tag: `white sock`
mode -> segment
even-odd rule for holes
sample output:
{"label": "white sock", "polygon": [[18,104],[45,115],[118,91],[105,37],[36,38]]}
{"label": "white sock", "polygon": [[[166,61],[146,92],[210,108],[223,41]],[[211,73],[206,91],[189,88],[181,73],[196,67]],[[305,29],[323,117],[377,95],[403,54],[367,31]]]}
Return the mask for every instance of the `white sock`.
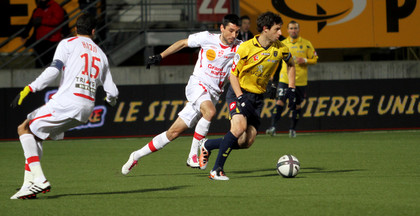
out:
{"label": "white sock", "polygon": [[202,139],[205,138],[208,132],[211,122],[203,118],[201,118],[198,122],[195,128],[194,136],[192,142],[191,148],[190,150],[189,157],[190,159],[193,155],[197,154],[199,146],[198,142]]}
{"label": "white sock", "polygon": [[140,158],[145,156],[153,152],[155,152],[161,149],[170,142],[166,135],[166,131],[156,136],[146,145],[134,153],[134,158],[135,160],[139,160]]}
{"label": "white sock", "polygon": [[24,153],[26,159],[29,167],[33,176],[33,181],[36,182],[44,182],[46,179],[44,175],[41,167],[40,160],[38,152],[38,146],[33,135],[31,134],[24,134],[19,137]]}
{"label": "white sock", "polygon": [[32,172],[31,172],[28,164],[26,160],[25,162],[25,167],[24,176],[24,180],[22,186],[22,188],[27,187],[28,187],[32,184],[30,183],[33,182],[34,178]]}
{"label": "white sock", "polygon": [[38,149],[35,138],[34,137],[32,134],[24,134],[19,137],[24,153],[25,158],[27,159],[34,156],[39,156],[38,151]]}

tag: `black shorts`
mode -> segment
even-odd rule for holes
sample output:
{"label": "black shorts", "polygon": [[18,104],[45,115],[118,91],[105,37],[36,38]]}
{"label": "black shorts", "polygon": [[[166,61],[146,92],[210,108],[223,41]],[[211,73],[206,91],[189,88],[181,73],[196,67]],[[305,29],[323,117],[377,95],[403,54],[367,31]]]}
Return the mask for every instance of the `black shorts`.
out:
{"label": "black shorts", "polygon": [[[307,97],[306,93],[307,89],[307,86],[296,86],[296,105],[300,105],[306,98]],[[278,83],[277,94],[277,100],[282,100],[285,104],[287,99],[286,96],[286,91],[288,88],[288,84],[281,82]]]}
{"label": "black shorts", "polygon": [[[243,95],[244,96],[250,101],[253,106],[255,110],[255,115],[249,116],[247,118],[247,122],[248,126],[250,125],[254,126],[257,130],[258,132],[258,129],[261,123],[260,121],[260,117],[264,104],[264,95],[262,94],[257,94],[248,92],[242,89]],[[226,96],[226,102],[228,103],[229,107],[229,118],[231,119],[233,115],[240,114],[241,114],[239,110],[236,105],[237,99],[237,98],[231,86],[229,86]]]}

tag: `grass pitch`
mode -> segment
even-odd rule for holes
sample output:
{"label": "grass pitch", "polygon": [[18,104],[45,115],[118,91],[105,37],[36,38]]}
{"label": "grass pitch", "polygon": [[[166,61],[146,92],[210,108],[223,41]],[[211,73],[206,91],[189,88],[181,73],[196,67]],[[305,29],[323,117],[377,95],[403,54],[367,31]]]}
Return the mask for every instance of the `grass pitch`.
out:
{"label": "grass pitch", "polygon": [[[36,200],[9,200],[23,182],[24,156],[19,142],[0,142],[0,215],[197,215],[420,215],[420,131],[392,131],[384,132],[327,133],[301,134],[294,140],[283,134],[272,137],[260,134],[250,149],[233,151],[225,166],[226,175],[230,177],[230,181],[212,181],[207,177],[218,152],[213,152],[209,166],[205,171],[188,168],[185,164],[190,147],[191,137],[181,137],[168,145],[164,149],[143,158],[128,176],[121,176],[120,171],[130,153],[148,143],[151,138],[72,140],[44,142],[44,155],[42,163],[45,174],[52,185],[52,191],[46,194],[40,194]],[[283,178],[277,174],[275,169],[278,158],[285,154],[293,154],[301,161],[301,171],[296,178],[289,179]]]}

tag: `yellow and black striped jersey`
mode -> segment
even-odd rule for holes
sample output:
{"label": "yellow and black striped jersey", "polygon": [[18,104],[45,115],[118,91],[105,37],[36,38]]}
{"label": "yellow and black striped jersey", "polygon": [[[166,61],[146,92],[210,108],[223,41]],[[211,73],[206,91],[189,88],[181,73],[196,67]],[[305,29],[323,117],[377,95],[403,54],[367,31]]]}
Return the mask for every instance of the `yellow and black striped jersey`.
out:
{"label": "yellow and black striped jersey", "polygon": [[284,45],[281,41],[277,41],[267,48],[263,48],[260,44],[257,39],[260,35],[256,35],[253,39],[247,41],[241,44],[236,53],[234,58],[231,75],[238,77],[241,88],[249,92],[257,94],[261,94],[266,91],[266,87],[270,78],[275,72],[282,59],[287,62],[292,59],[291,54],[287,46]]}
{"label": "yellow and black striped jersey", "polygon": [[[308,62],[300,65],[295,62],[296,72],[296,79],[295,77],[296,86],[307,86],[307,73],[308,71],[307,66],[311,64],[316,64],[318,57],[316,52],[310,41],[307,40],[300,37],[294,40],[290,37],[288,37],[282,41],[289,49],[294,59],[297,57],[306,58]],[[283,63],[280,75],[280,82],[287,83],[289,82],[287,71],[287,64]]]}

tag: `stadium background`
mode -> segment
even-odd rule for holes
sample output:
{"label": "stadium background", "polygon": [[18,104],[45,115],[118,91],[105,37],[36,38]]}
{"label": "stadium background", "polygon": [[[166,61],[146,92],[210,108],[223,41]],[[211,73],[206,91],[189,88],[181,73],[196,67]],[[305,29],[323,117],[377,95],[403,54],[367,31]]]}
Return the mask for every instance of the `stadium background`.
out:
{"label": "stadium background", "polygon": [[[420,7],[416,0],[358,1],[322,1],[318,0],[272,1],[245,1],[203,0],[192,1],[172,0],[149,1],[133,0],[119,1],[109,0],[105,1],[98,0],[91,5],[97,8],[98,18],[104,20],[102,32],[97,40],[107,53],[113,66],[112,73],[121,93],[117,107],[110,110],[99,102],[88,124],[68,132],[66,137],[87,137],[150,136],[168,128],[185,101],[184,88],[189,76],[192,72],[197,53],[197,49],[186,49],[164,60],[160,66],[145,71],[144,60],[148,55],[162,51],[173,42],[186,37],[191,33],[204,30],[218,32],[218,23],[225,13],[234,13],[251,16],[252,22],[251,30],[256,33],[255,20],[258,14],[268,10],[282,14],[284,24],[295,18],[301,25],[301,35],[312,42],[320,57],[318,64],[309,68],[309,98],[304,107],[304,113],[299,130],[311,131],[417,129],[420,112],[419,85],[420,74],[419,49],[420,41],[415,39],[420,33],[418,26],[420,19]],[[25,49],[20,38],[14,37],[14,33],[23,27],[28,21],[35,5],[33,0],[8,0],[1,3],[2,27],[0,58],[0,140],[17,139],[16,127],[25,117],[27,113],[44,103],[55,88],[51,87],[42,92],[30,96],[21,109],[12,110],[8,105],[17,93],[40,74],[41,69],[33,69],[34,58],[31,54],[31,49]],[[218,105],[219,112],[209,134],[224,133],[229,125],[226,116],[225,104],[223,100]],[[67,1],[56,1],[62,3],[70,18],[68,24],[71,28],[79,12],[77,0]],[[272,101],[266,100],[261,131],[269,124],[269,111],[273,106]],[[280,130],[287,130],[288,120],[281,121]],[[288,5],[288,10],[278,9],[284,4]],[[287,32],[283,26],[283,34],[287,37]],[[289,116],[286,109],[284,116]]]}

